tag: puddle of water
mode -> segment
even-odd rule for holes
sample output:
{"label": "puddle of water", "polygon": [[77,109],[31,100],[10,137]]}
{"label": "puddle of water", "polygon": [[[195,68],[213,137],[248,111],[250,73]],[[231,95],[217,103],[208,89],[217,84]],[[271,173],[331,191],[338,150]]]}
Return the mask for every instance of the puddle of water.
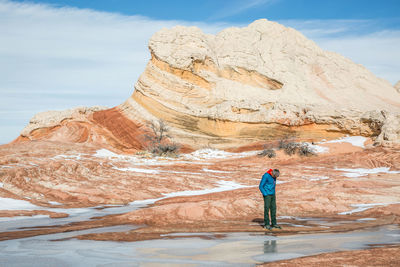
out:
{"label": "puddle of water", "polygon": [[165,264],[177,266],[254,266],[254,264],[342,250],[362,249],[374,244],[400,244],[400,229],[398,225],[389,225],[343,233],[307,234],[300,234],[289,236],[272,236],[268,233],[224,233],[224,237],[219,239],[206,239],[198,237],[190,237],[182,238],[177,234],[175,239],[163,239],[132,242],[97,241],[69,239],[55,242],[51,240],[64,238],[68,235],[80,234],[93,231],[128,231],[130,226],[107,227],[100,229],[89,230],[4,241],[0,241],[0,262],[6,266],[31,266],[34,261],[36,265],[67,266],[131,266],[151,264]]}
{"label": "puddle of water", "polygon": [[160,200],[173,197],[182,196],[202,195],[217,192],[228,191],[241,188],[253,187],[251,186],[243,185],[232,181],[220,180],[216,182],[217,187],[200,190],[193,190],[181,191],[163,194],[165,196],[155,199],[151,199],[134,201],[124,206],[115,206],[83,208],[73,208],[69,209],[59,208],[51,208],[36,206],[27,201],[10,199],[8,198],[0,198],[0,201],[6,202],[0,205],[0,210],[3,206],[8,208],[13,207],[17,210],[46,210],[56,212],[60,212],[69,214],[69,216],[65,218],[50,218],[47,216],[36,215],[38,216],[10,217],[0,218],[0,232],[16,231],[22,229],[33,229],[36,227],[62,225],[75,222],[88,221],[95,217],[100,217],[108,215],[121,214],[125,213],[146,207]]}

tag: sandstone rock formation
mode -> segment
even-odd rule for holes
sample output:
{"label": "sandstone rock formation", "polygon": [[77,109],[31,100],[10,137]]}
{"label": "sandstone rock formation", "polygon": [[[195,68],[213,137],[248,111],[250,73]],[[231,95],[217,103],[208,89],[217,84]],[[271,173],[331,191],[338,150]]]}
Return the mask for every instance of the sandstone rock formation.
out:
{"label": "sandstone rock formation", "polygon": [[394,86],[397,90],[400,94],[400,81],[398,81]]}
{"label": "sandstone rock formation", "polygon": [[124,152],[131,153],[144,148],[146,143],[144,135],[143,125],[130,120],[123,116],[117,107],[110,109],[103,107],[94,107],[90,108],[82,107],[61,111],[53,111],[43,112],[35,115],[27,126],[23,130],[20,136],[13,143],[29,140],[46,140],[62,142],[79,143],[88,143],[98,147],[103,147]]}
{"label": "sandstone rock formation", "polygon": [[[348,134],[378,137],[377,141],[383,143],[400,142],[397,123],[400,112],[400,95],[390,83],[375,76],[365,68],[336,53],[324,51],[297,31],[267,20],[259,20],[243,28],[228,28],[215,35],[205,34],[199,28],[177,26],[171,29],[163,29],[155,34],[149,41],[151,59],[136,84],[135,90],[129,99],[112,111],[118,113],[121,119],[113,122],[112,129],[108,127],[108,137],[102,139],[106,144],[109,139],[123,148],[130,147],[139,147],[129,142],[137,142],[137,138],[126,133],[122,133],[117,129],[126,129],[125,123],[130,122],[134,125],[144,125],[149,121],[161,118],[169,125],[175,140],[196,148],[207,146],[225,148],[250,144],[254,142],[278,139],[286,135],[295,135],[299,138],[316,140],[334,138]],[[33,140],[32,125],[26,128],[22,134]],[[105,127],[95,119],[96,112],[88,119],[94,126]],[[53,127],[44,122],[43,127]]]}
{"label": "sandstone rock formation", "polygon": [[189,142],[190,138],[200,134],[215,143],[269,139],[277,138],[291,131],[304,138],[328,138],[345,133],[370,136],[378,136],[386,119],[379,111],[384,110],[390,113],[400,113],[400,96],[389,82],[376,77],[366,69],[335,53],[324,51],[311,41],[295,30],[267,20],[259,20],[243,28],[229,28],[215,35],[204,34],[199,28],[178,26],[171,29],[164,29],[154,35],[149,42],[149,47],[152,57],[136,85],[134,94],[122,106],[128,116],[139,113],[146,119],[161,117],[175,127],[178,135]]}

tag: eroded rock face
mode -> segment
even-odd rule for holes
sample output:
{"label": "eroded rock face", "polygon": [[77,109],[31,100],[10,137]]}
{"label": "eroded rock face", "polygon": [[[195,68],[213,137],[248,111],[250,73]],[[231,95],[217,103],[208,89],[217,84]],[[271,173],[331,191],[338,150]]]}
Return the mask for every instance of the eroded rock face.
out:
{"label": "eroded rock face", "polygon": [[32,118],[30,122],[23,130],[19,138],[14,141],[14,143],[30,140],[48,140],[57,142],[78,143],[84,143],[92,145],[96,147],[103,147],[119,151],[128,152],[133,152],[143,149],[146,145],[146,141],[144,137],[145,132],[143,125],[127,118],[123,114],[118,107],[110,109],[103,107],[94,107],[90,108],[82,107],[61,111],[49,111],[37,114]]}
{"label": "eroded rock face", "polygon": [[377,142],[383,144],[399,143],[400,93],[390,83],[373,75],[370,71],[338,54],[324,50],[295,30],[267,20],[259,20],[243,28],[228,28],[215,35],[205,34],[199,28],[177,26],[171,29],[162,29],[149,40],[151,59],[136,84],[133,95],[119,106],[109,110],[81,108],[60,112],[43,113],[34,117],[17,140],[29,140],[46,139],[60,141],[93,143],[105,147],[129,152],[143,148],[143,127],[150,121],[163,119],[170,128],[174,141],[190,146],[194,149],[208,147],[224,149],[277,139],[290,135],[302,139],[316,140],[337,138],[348,134],[378,137]]}
{"label": "eroded rock face", "polygon": [[[390,83],[373,75],[370,71],[336,53],[325,51],[293,29],[265,20],[259,20],[243,28],[229,28],[215,35],[204,34],[199,28],[178,26],[171,29],[164,29],[155,34],[148,43],[152,58],[136,84],[133,96],[121,106],[128,116],[145,120],[157,118],[162,118],[176,129],[175,135],[185,143],[198,144],[204,143],[225,146],[247,143],[252,141],[278,138],[289,133],[297,135],[301,138],[331,138],[346,134],[373,136],[379,135],[386,118],[379,113],[383,110],[388,113],[398,114],[400,110],[400,95]],[[391,134],[390,141],[398,140]]]}

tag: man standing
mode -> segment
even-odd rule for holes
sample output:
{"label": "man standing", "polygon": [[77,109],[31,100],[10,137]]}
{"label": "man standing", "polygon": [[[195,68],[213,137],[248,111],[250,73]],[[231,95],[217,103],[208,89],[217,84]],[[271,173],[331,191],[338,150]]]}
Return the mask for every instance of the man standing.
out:
{"label": "man standing", "polygon": [[[278,176],[279,178],[280,173],[278,169],[269,169],[262,177],[262,179],[259,185],[259,188],[263,196],[264,200],[264,227],[269,230],[273,228],[277,228],[282,229],[276,222],[276,199],[275,192],[276,180]],[[269,215],[269,211],[271,216],[271,226],[270,224]]]}

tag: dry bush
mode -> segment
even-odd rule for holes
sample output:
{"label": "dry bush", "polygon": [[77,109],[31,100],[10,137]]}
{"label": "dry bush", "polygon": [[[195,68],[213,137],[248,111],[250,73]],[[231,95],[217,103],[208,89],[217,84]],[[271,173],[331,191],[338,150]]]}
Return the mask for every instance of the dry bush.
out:
{"label": "dry bush", "polygon": [[298,150],[298,154],[301,156],[309,156],[316,155],[316,153],[313,148],[310,147],[309,144],[305,143],[303,143],[299,146]]}
{"label": "dry bush", "polygon": [[171,137],[168,135],[169,129],[163,120],[159,119],[157,123],[153,121],[149,123],[148,128],[149,126],[150,131],[145,134],[145,138],[149,141],[148,151],[154,155],[159,156],[167,156],[169,157],[178,155],[180,147],[181,146],[175,143],[170,143],[166,140]]}
{"label": "dry bush", "polygon": [[160,144],[156,146],[154,146],[150,152],[154,155],[160,156],[175,157],[178,155],[179,150],[180,146],[177,144],[173,143],[174,144]]}
{"label": "dry bush", "polygon": [[286,154],[291,155],[297,154],[301,156],[309,156],[316,155],[316,152],[306,143],[301,143],[293,142],[294,138],[284,137],[283,139],[279,140],[278,145],[278,149],[283,149]]}
{"label": "dry bush", "polygon": [[276,157],[276,154],[275,150],[271,149],[265,149],[259,153],[258,152],[258,156],[264,157],[267,156],[268,158],[272,158]]}
{"label": "dry bush", "polygon": [[297,151],[299,147],[299,144],[295,142],[290,142],[286,144],[284,148],[285,153],[289,155],[294,155]]}

